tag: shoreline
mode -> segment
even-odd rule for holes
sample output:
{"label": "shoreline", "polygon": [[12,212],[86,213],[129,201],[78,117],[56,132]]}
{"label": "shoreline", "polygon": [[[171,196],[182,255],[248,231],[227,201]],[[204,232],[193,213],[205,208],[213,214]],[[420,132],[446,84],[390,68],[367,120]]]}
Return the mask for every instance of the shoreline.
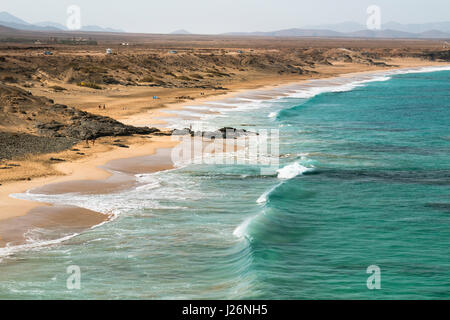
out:
{"label": "shoreline", "polygon": [[[289,79],[283,78],[279,83],[273,84],[266,84],[267,81],[263,82],[256,81],[256,87],[254,83],[246,84],[246,87],[235,87],[226,92],[211,95],[204,97],[197,98],[191,101],[185,101],[167,104],[164,108],[157,109],[126,116],[119,120],[126,124],[138,126],[141,125],[149,125],[148,121],[146,117],[150,116],[153,121],[151,125],[164,126],[167,122],[159,118],[170,118],[178,116],[172,113],[167,113],[164,111],[178,111],[193,104],[204,104],[208,102],[218,101],[231,98],[243,92],[256,91],[260,91],[276,89],[280,87],[306,83],[310,81],[352,77],[359,75],[368,75],[399,70],[405,70],[418,68],[435,67],[450,66],[449,62],[436,62],[421,60],[406,63],[402,65],[395,65],[391,67],[385,67],[382,69],[377,69],[357,71],[352,70],[348,72],[325,74],[320,73],[315,76],[310,78],[300,77],[297,79]],[[394,61],[398,63],[400,61]]]}
{"label": "shoreline", "polygon": [[[5,239],[19,239],[17,234],[25,229],[7,227],[18,223],[30,229],[52,215],[58,217],[59,226],[73,226],[76,221],[83,225],[84,230],[111,220],[110,216],[78,207],[64,208],[43,203],[12,198],[11,194],[26,192],[31,189],[44,190],[50,194],[71,192],[106,193],[117,191],[114,186],[120,185],[121,189],[133,188],[133,179],[114,181],[118,178],[111,171],[126,172],[128,167],[128,174],[155,172],[169,169],[173,167],[157,155],[162,150],[169,150],[178,143],[169,137],[160,137],[152,136],[149,142],[131,143],[129,149],[116,148],[105,152],[95,153],[90,157],[77,161],[56,164],[52,167],[63,175],[49,176],[26,181],[9,182],[1,186],[0,197],[2,204],[0,218],[0,249],[9,241],[1,241]],[[405,67],[386,68],[379,70],[364,71],[344,73],[337,76],[323,77],[319,74],[317,78],[283,82],[273,85],[260,85],[252,89],[237,89],[226,93],[179,103],[170,104],[162,108],[134,114],[123,119],[124,123],[135,125],[145,125],[149,122],[161,121],[159,125],[164,124],[160,117],[177,117],[178,115],[164,112],[180,110],[189,105],[196,104],[204,104],[210,101],[228,99],[240,93],[254,90],[262,91],[297,84],[303,84],[311,80],[345,78],[360,75],[388,72],[398,70],[438,66],[449,66],[449,63],[430,63]],[[153,164],[137,169],[140,158],[145,158]],[[79,217],[76,219],[67,219],[67,215]],[[99,214],[102,214],[103,221],[98,221]],[[7,233],[6,238],[2,231]],[[34,220],[34,224],[29,223]],[[3,230],[13,230],[7,232]]]}

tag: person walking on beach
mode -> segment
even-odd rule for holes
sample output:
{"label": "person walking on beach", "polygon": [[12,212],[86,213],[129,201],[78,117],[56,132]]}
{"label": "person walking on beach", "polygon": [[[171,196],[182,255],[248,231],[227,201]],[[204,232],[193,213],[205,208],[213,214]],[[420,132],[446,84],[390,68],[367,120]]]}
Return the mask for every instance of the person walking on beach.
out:
{"label": "person walking on beach", "polygon": [[86,146],[87,148],[91,147],[89,145],[89,141],[92,141],[92,144],[94,147],[96,138],[95,135],[90,131],[85,133],[84,137],[86,144]]}

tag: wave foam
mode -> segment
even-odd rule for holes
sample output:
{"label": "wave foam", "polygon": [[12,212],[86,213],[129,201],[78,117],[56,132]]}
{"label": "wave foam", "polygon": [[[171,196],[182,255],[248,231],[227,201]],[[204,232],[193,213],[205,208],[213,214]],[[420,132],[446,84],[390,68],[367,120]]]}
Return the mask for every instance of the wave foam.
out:
{"label": "wave foam", "polygon": [[261,204],[266,203],[270,194],[281,185],[281,184],[282,183],[278,184],[262,194],[257,200],[256,202],[259,204]]}
{"label": "wave foam", "polygon": [[316,96],[323,93],[332,92],[343,92],[350,91],[358,87],[364,86],[366,83],[387,81],[392,78],[388,76],[377,76],[369,79],[359,80],[347,83],[329,86],[322,86],[312,87],[304,89],[298,90],[294,93],[290,95],[291,97],[304,99],[308,99]]}
{"label": "wave foam", "polygon": [[39,249],[43,247],[59,244],[75,237],[80,234],[75,233],[61,238],[52,240],[36,241],[31,239],[27,239],[28,243],[20,245],[16,245],[12,246],[8,245],[0,249],[0,258],[3,258],[25,250]]}
{"label": "wave foam", "polygon": [[[5,247],[0,248],[0,263],[2,259],[21,252],[23,251],[36,250],[51,246],[58,245],[80,235],[80,233],[74,233],[63,236],[59,238],[47,240],[42,240],[38,238],[33,237],[33,230],[29,230],[25,235],[24,233],[26,243],[18,245],[10,245],[8,242]],[[116,219],[117,215],[113,214],[109,214],[109,219],[102,222],[89,228],[90,231],[101,226]]]}
{"label": "wave foam", "polygon": [[450,65],[447,65],[443,66],[434,66],[422,67],[407,69],[401,69],[389,71],[384,72],[389,75],[405,74],[416,73],[426,73],[431,72],[446,71],[450,71]]}
{"label": "wave foam", "polygon": [[287,165],[281,169],[277,170],[278,175],[278,179],[281,179],[286,180],[291,179],[306,172],[308,172],[314,170],[314,166],[309,168],[304,166],[297,162],[295,162],[295,163]]}
{"label": "wave foam", "polygon": [[242,223],[234,230],[233,235],[238,238],[243,238],[247,237],[247,230],[249,225],[255,217],[255,216],[248,218]]}

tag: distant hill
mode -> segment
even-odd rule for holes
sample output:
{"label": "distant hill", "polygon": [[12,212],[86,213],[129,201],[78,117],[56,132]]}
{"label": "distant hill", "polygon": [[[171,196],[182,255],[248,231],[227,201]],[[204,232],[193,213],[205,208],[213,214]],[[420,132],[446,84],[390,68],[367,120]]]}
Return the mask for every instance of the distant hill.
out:
{"label": "distant hill", "polygon": [[343,22],[334,24],[314,25],[309,25],[302,28],[306,29],[327,30],[332,30],[337,32],[346,33],[359,31],[364,29],[367,27],[364,25],[356,22],[346,21],[348,22]]}
{"label": "distant hill", "polygon": [[344,33],[326,29],[304,29],[294,28],[292,29],[288,29],[269,32],[247,32],[249,33],[241,32],[227,33],[223,35],[240,36],[256,36],[279,37],[346,37],[369,38],[427,38],[446,39],[450,39],[450,33],[442,32],[438,30],[430,30],[425,32],[417,33],[404,32],[402,31],[388,29],[384,30],[375,30],[361,29],[358,31],[348,32]]}
{"label": "distant hill", "polygon": [[430,30],[428,31],[419,33],[420,37],[427,38],[437,38],[439,39],[450,38],[449,33],[444,32],[437,30]]}
{"label": "distant hill", "polygon": [[45,26],[33,25],[21,19],[14,16],[7,12],[0,12],[0,25],[20,30],[41,31],[54,31],[59,29],[54,27],[49,26]]}
{"label": "distant hill", "polygon": [[333,37],[342,36],[341,33],[329,30],[313,30],[293,28],[291,29],[287,29],[269,32],[248,32],[250,33],[242,32],[238,32],[226,33],[223,35],[242,36],[259,36],[282,37]]}
{"label": "distant hill", "polygon": [[178,35],[187,35],[191,34],[190,32],[184,29],[181,29],[174,31],[169,34]]}
{"label": "distant hill", "polygon": [[366,30],[362,30],[345,34],[345,36],[359,37],[366,38],[416,38],[420,37],[416,34],[394,30],[374,30],[364,29]]}
{"label": "distant hill", "polygon": [[422,33],[430,31],[430,30],[435,31],[439,31],[445,33],[450,33],[450,22],[438,22],[434,23],[414,24],[402,24],[395,22],[389,22],[382,25],[382,29],[391,29],[405,32],[418,33]]}
{"label": "distant hill", "polygon": [[61,31],[60,29],[52,27],[43,27],[32,25],[26,25],[14,23],[10,22],[8,23],[1,21],[0,20],[0,25],[6,26],[12,28],[19,30],[34,31]]}
{"label": "distant hill", "polygon": [[419,38],[417,39],[423,38],[446,39],[450,39],[450,34],[443,32],[435,30],[431,30],[426,32],[418,33],[414,33],[406,32],[395,30],[388,29],[384,30],[369,30],[365,29],[367,30],[363,30],[346,34],[345,36],[357,37],[368,38]]}
{"label": "distant hill", "polygon": [[[410,33],[415,33],[417,34],[432,31],[439,31],[442,33],[450,33],[450,22],[422,23],[424,24],[403,24],[396,22],[390,21],[392,22],[383,23],[381,26],[381,30],[392,30]],[[343,33],[350,33],[359,31],[367,29],[365,25],[360,23],[348,21],[348,22],[337,23],[335,24],[313,25],[309,25],[302,28],[303,29],[308,29],[331,30]]]}
{"label": "distant hill", "polygon": [[[38,31],[68,31],[68,28],[62,24],[49,21],[44,22],[40,22],[32,24],[14,16],[7,12],[0,12],[0,25],[19,30]],[[107,28],[102,27],[94,25],[88,26],[83,26],[80,31],[95,32],[108,32],[121,33],[125,31],[119,29]]]}
{"label": "distant hill", "polygon": [[96,32],[105,32],[120,33],[124,33],[125,31],[121,29],[117,29],[106,27],[102,27],[94,25],[90,25],[88,26],[84,26],[80,29],[81,31]]}
{"label": "distant hill", "polygon": [[[50,27],[55,28],[59,30],[68,30],[67,27],[62,24],[49,21],[44,21],[46,22],[42,22],[34,23],[33,25],[41,27]],[[1,18],[0,20],[1,22]]]}
{"label": "distant hill", "polygon": [[11,28],[4,26],[0,25],[0,33],[12,33],[18,30]]}
{"label": "distant hill", "polygon": [[14,16],[7,12],[0,12],[0,21],[8,23],[11,23],[23,25],[30,25],[29,23]]}
{"label": "distant hill", "polygon": [[[389,22],[382,25],[382,30],[368,30],[365,25],[355,22],[341,22],[343,23],[312,26],[301,28],[295,28],[264,32],[234,32],[221,34],[231,36],[256,36],[279,37],[328,37],[332,38],[345,37],[374,38],[411,38],[450,39],[450,22],[442,22],[419,24],[402,24],[395,22]],[[51,32],[60,31],[64,32],[69,30],[62,24],[50,21],[34,23],[29,23],[7,12],[0,12],[0,25],[18,30],[27,31],[47,31]],[[123,30],[93,25],[84,26],[78,31],[87,32],[114,33],[121,33],[126,32]],[[175,31],[169,34],[176,35],[188,35],[192,33],[184,29]]]}

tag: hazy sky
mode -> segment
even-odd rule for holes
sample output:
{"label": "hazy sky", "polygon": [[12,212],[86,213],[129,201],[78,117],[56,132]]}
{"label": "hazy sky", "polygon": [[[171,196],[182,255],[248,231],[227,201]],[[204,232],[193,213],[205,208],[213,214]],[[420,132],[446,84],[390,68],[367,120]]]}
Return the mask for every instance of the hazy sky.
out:
{"label": "hazy sky", "polygon": [[366,10],[369,5],[378,5],[381,9],[382,22],[395,21],[403,23],[419,23],[443,21],[450,21],[450,0],[306,0],[118,0],[0,0],[0,11],[6,11],[29,22],[52,21],[65,24],[67,19],[66,9],[70,5],[78,5],[81,9],[82,25],[98,25],[106,27],[120,28],[132,32],[166,33],[179,29],[185,29],[195,33],[216,33],[240,31],[270,31],[287,28],[302,27],[308,25],[324,24],[348,21],[353,21],[365,24],[367,17]]}

